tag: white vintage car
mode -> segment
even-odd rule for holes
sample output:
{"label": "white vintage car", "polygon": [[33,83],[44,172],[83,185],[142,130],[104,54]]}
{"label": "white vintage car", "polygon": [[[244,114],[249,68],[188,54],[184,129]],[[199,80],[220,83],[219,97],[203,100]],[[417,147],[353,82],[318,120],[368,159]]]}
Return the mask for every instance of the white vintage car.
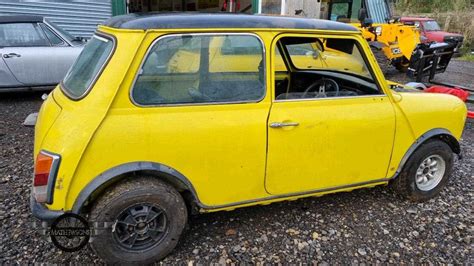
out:
{"label": "white vintage car", "polygon": [[43,17],[37,16],[18,15],[16,16],[0,16],[0,91],[27,89],[45,89],[52,88],[58,84],[62,79],[83,48],[84,42],[82,38],[74,37]]}

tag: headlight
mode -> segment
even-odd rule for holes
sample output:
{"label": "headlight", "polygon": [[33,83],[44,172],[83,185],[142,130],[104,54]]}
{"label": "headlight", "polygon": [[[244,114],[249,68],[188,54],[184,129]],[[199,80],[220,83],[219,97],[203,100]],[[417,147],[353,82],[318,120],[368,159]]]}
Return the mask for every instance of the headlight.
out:
{"label": "headlight", "polygon": [[377,26],[376,28],[375,26],[375,31],[376,35],[380,36],[382,32],[382,27],[381,26]]}

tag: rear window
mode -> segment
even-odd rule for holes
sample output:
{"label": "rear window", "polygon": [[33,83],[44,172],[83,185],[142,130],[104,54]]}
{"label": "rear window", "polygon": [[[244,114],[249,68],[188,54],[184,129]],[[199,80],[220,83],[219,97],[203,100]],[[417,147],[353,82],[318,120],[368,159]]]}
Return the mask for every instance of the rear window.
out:
{"label": "rear window", "polygon": [[94,35],[84,48],[68,72],[62,83],[62,87],[68,96],[74,99],[78,99],[84,97],[98,77],[113,49],[114,45],[112,40],[104,37]]}

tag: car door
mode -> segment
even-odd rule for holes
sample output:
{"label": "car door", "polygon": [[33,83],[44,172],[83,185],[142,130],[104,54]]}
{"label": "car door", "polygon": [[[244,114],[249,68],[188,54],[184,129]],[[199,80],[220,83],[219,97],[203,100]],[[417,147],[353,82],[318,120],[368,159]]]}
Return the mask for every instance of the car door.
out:
{"label": "car door", "polygon": [[[154,41],[140,69],[132,90],[130,97],[139,108],[129,127],[131,129],[146,127],[147,131],[142,137],[148,142],[142,151],[150,150],[151,160],[162,163],[175,169],[188,178],[196,191],[201,202],[208,206],[220,206],[267,196],[264,185],[266,154],[266,123],[270,106],[270,99],[266,95],[264,59],[265,59],[263,43],[258,35],[239,33],[205,33],[201,34],[170,34],[160,37]],[[111,120],[110,125],[118,124]]]}
{"label": "car door", "polygon": [[[326,39],[326,50],[316,60],[323,60],[326,68],[308,71],[301,70],[306,66],[305,61],[298,61],[297,56],[287,55],[288,74],[274,73],[275,77],[289,76],[284,80],[275,80],[274,97],[268,123],[268,153],[266,179],[266,190],[272,194],[309,193],[313,191],[335,189],[345,186],[354,186],[386,178],[394,139],[395,117],[391,101],[376,82],[371,68],[360,49],[363,45],[355,39],[336,39],[338,44],[330,48]],[[327,89],[321,97],[321,86],[317,86],[315,90],[306,92],[304,83],[311,84],[311,77],[319,81],[318,72],[326,75],[325,79],[339,80],[338,96],[331,96]],[[330,52],[332,57],[340,53],[340,60],[326,60],[324,53]],[[304,36],[287,36],[292,44],[299,43],[297,39]],[[348,42],[355,43],[350,54],[346,51]],[[307,97],[311,93],[315,98]],[[339,88],[347,88],[347,92]],[[336,79],[342,76],[346,79]],[[353,74],[356,70],[361,72]],[[364,84],[359,86],[357,82]]]}
{"label": "car door", "polygon": [[37,23],[7,23],[0,25],[0,29],[3,33],[5,39],[0,52],[2,55],[2,59],[18,82],[26,86],[33,86],[56,85],[63,78],[80,51],[79,49],[65,45],[53,45],[46,36],[41,26]]}

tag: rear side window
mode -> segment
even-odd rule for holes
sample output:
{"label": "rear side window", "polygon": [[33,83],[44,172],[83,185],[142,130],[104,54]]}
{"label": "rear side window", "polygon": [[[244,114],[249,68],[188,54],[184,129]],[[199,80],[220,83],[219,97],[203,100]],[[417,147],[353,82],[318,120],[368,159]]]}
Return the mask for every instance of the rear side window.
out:
{"label": "rear side window", "polygon": [[98,77],[104,66],[111,54],[114,46],[113,41],[110,39],[94,35],[84,48],[68,72],[62,83],[62,87],[66,95],[74,99],[82,98],[88,91]]}
{"label": "rear side window", "polygon": [[265,93],[264,78],[264,67],[263,63],[264,53],[262,44],[258,36],[239,34],[198,34],[194,35],[170,35],[157,40],[150,50],[138,74],[132,90],[132,98],[135,103],[142,105],[191,104],[250,102],[256,102],[263,98]]}
{"label": "rear side window", "polygon": [[5,24],[0,24],[0,47],[17,47],[40,46],[50,46],[49,42],[47,41],[38,25],[33,23],[9,23]]}

